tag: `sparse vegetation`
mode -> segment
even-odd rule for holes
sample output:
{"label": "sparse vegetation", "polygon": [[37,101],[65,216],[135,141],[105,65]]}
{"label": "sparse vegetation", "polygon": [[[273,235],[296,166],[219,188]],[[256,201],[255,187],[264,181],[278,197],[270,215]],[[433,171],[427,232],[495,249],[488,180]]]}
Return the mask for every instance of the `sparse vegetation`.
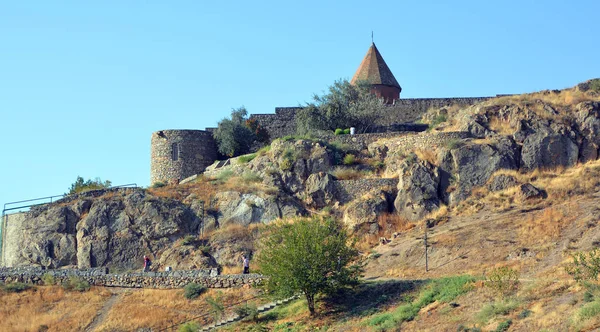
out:
{"label": "sparse vegetation", "polygon": [[44,285],[49,286],[54,285],[56,284],[56,280],[54,276],[53,275],[49,273],[45,273],[41,278]]}
{"label": "sparse vegetation", "polygon": [[357,162],[356,157],[354,154],[347,154],[344,156],[343,163],[344,165],[349,166],[353,165]]}
{"label": "sparse vegetation", "polygon": [[514,311],[518,308],[521,303],[514,299],[510,299],[508,300],[504,300],[498,301],[484,305],[481,310],[477,313],[476,318],[480,323],[486,323],[493,318],[497,316],[504,316],[509,314]]}
{"label": "sparse vegetation", "polygon": [[200,330],[201,326],[197,322],[193,321],[192,322],[188,322],[184,324],[179,327],[178,332],[196,332]]}
{"label": "sparse vegetation", "polygon": [[111,181],[103,181],[98,177],[93,180],[92,179],[84,180],[82,176],[78,176],[75,182],[71,186],[68,193],[69,195],[72,194],[80,193],[88,191],[108,188],[112,185]]}
{"label": "sparse vegetation", "polygon": [[255,304],[251,303],[246,303],[243,305],[239,306],[235,308],[235,311],[239,316],[244,318],[244,320],[257,322],[256,321],[258,316],[258,312],[257,307]]}
{"label": "sparse vegetation", "polygon": [[71,291],[84,292],[89,290],[90,286],[88,282],[83,279],[79,277],[71,276],[62,285],[65,290]]}
{"label": "sparse vegetation", "polygon": [[257,153],[251,153],[253,154],[249,154],[241,156],[238,158],[238,162],[242,164],[247,163],[253,160],[257,155]]}
{"label": "sparse vegetation", "polygon": [[191,284],[187,284],[184,288],[184,297],[189,300],[192,300],[197,298],[201,295],[206,291],[206,287],[196,283],[189,283]]}
{"label": "sparse vegetation", "polygon": [[210,295],[205,297],[205,300],[209,307],[210,313],[212,314],[215,321],[219,321],[223,317],[225,310],[225,306],[223,300],[223,293],[221,292],[217,292],[214,296],[210,296]]}
{"label": "sparse vegetation", "polygon": [[167,185],[163,182],[156,182],[150,187],[153,188],[161,188],[166,186]]}
{"label": "sparse vegetation", "polygon": [[3,290],[9,293],[19,293],[27,290],[32,288],[32,286],[28,284],[19,282],[14,282],[6,284],[0,288]]}
{"label": "sparse vegetation", "polygon": [[518,289],[519,283],[519,273],[515,270],[511,268],[507,267],[501,267],[491,270],[488,274],[486,280],[485,285],[499,296],[504,297],[508,296],[514,293]]}

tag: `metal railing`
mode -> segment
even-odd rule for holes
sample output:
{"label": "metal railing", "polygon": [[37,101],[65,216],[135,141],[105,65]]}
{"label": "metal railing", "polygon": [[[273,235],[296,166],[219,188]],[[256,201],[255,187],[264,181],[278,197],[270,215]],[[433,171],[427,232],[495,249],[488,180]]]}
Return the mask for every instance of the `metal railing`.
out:
{"label": "metal railing", "polygon": [[[33,207],[52,203],[64,197],[68,196],[68,194],[60,194],[62,195],[57,195],[38,198],[5,203],[2,212],[3,217],[7,211],[11,211],[23,209],[27,209]],[[117,186],[113,186],[106,188],[91,190],[89,192],[99,191],[101,190],[123,188],[130,187],[134,188],[138,186],[135,182],[130,184],[121,185]],[[20,206],[13,206],[18,205]]]}

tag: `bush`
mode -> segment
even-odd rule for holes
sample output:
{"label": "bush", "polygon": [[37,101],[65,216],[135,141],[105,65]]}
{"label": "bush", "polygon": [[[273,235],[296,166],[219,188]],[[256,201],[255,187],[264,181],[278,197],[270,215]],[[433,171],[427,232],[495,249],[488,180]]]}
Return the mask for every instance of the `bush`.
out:
{"label": "bush", "polygon": [[255,304],[249,303],[251,304],[247,304],[240,306],[236,307],[235,310],[236,314],[237,314],[245,320],[256,321],[258,317],[258,312],[257,308]]}
{"label": "bush", "polygon": [[189,300],[190,300],[194,299],[198,297],[206,291],[206,287],[202,286],[202,285],[194,283],[189,283],[191,284],[187,284],[184,288],[184,297]]}
{"label": "bush", "polygon": [[249,152],[251,146],[256,138],[256,134],[251,129],[247,127],[247,110],[243,107],[232,110],[230,119],[226,118],[220,121],[217,128],[214,132],[213,135],[217,143],[218,149],[221,154],[231,157],[237,156]]}
{"label": "bush", "polygon": [[592,79],[590,83],[590,88],[591,90],[596,92],[600,92],[600,79]]}
{"label": "bush", "polygon": [[433,119],[429,126],[430,128],[434,128],[438,126],[438,125],[447,121],[447,116],[444,114],[440,114]]}
{"label": "bush", "polygon": [[340,135],[344,134],[344,130],[340,128],[336,128],[334,134],[336,135]]}
{"label": "bush", "polygon": [[589,319],[598,316],[600,313],[600,301],[595,301],[586,304],[579,310],[578,317],[580,321],[588,320]]}
{"label": "bush", "polygon": [[587,303],[595,301],[594,300],[594,296],[590,291],[586,291],[583,296],[583,301]]}
{"label": "bush", "polygon": [[55,285],[56,283],[55,277],[51,274],[49,273],[45,273],[41,278],[41,279],[45,286]]}
{"label": "bush", "polygon": [[186,235],[183,239],[182,244],[185,245],[192,245],[196,242],[197,238],[195,236],[191,235]]}
{"label": "bush", "polygon": [[487,323],[491,319],[496,316],[501,315],[508,315],[513,311],[519,306],[519,302],[515,300],[506,301],[496,302],[489,304],[484,305],[480,311],[480,312],[476,314],[476,318],[479,322],[483,323]]}
{"label": "bush", "polygon": [[19,293],[29,289],[33,287],[32,286],[28,284],[19,282],[12,282],[14,283],[9,283],[5,285],[2,287],[6,292],[11,293]]}
{"label": "bush", "polygon": [[201,327],[200,324],[194,321],[190,322],[188,322],[184,324],[179,327],[178,332],[195,332],[199,331]]}
{"label": "bush", "polygon": [[517,271],[511,268],[507,267],[501,267],[492,270],[487,277],[485,284],[485,286],[491,289],[499,295],[502,296],[507,296],[513,293],[518,289],[519,283],[519,275]]}
{"label": "bush", "polygon": [[280,162],[280,169],[284,171],[291,170],[296,160],[296,155],[293,149],[286,149],[283,154],[282,156],[282,160]]}
{"label": "bush", "polygon": [[111,181],[103,181],[98,177],[93,180],[89,179],[86,181],[80,176],[78,176],[75,182],[71,186],[68,193],[69,195],[88,191],[109,188],[111,185]]}
{"label": "bush", "polygon": [[163,182],[156,182],[150,187],[153,188],[159,188],[164,187],[167,185]]}
{"label": "bush", "polygon": [[71,276],[68,280],[64,282],[62,286],[65,290],[72,291],[77,291],[82,292],[86,291],[90,289],[90,286],[88,282],[79,277]]}
{"label": "bush", "polygon": [[508,331],[509,327],[512,325],[512,321],[513,320],[509,319],[508,320],[501,322],[497,327],[495,331],[496,332],[503,332]]}
{"label": "bush", "polygon": [[347,135],[350,134],[350,129],[348,128],[343,130],[343,134]]}
{"label": "bush", "polygon": [[242,164],[247,163],[253,160],[257,155],[256,153],[251,153],[253,154],[249,154],[241,156],[238,158],[238,162]]}
{"label": "bush", "polygon": [[356,162],[356,156],[352,154],[346,154],[343,160],[344,165],[354,165]]}
{"label": "bush", "polygon": [[569,265],[566,268],[567,273],[571,275],[577,282],[584,283],[587,281],[596,281],[600,272],[600,248],[596,248],[588,252],[581,252],[575,253],[572,257],[574,262]]}

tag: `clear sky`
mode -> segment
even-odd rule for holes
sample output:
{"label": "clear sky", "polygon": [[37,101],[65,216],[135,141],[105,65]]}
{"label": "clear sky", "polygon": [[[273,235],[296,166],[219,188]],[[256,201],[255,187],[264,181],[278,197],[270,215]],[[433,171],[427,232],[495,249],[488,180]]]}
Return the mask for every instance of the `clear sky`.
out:
{"label": "clear sky", "polygon": [[0,1],[0,204],[11,201],[64,193],[77,177],[110,179],[114,184],[136,183],[146,187],[149,183],[150,133],[162,129],[201,129],[214,126],[234,108],[244,105],[252,113],[273,113],[275,106],[296,106],[309,100],[312,94],[321,92],[337,78],[351,78],[370,45],[372,29],[379,50],[403,88],[402,97],[484,96],[563,88],[600,75],[598,20],[600,1],[532,1],[255,1]]}

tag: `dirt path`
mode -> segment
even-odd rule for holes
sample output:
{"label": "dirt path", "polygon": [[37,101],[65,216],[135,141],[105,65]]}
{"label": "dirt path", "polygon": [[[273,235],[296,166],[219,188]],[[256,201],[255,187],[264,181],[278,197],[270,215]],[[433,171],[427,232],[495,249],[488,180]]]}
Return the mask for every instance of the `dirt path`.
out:
{"label": "dirt path", "polygon": [[131,291],[131,289],[117,288],[113,288],[115,289],[111,289],[111,297],[107,300],[94,319],[84,330],[87,332],[95,331],[103,323],[114,304],[118,302],[121,298],[127,291]]}

